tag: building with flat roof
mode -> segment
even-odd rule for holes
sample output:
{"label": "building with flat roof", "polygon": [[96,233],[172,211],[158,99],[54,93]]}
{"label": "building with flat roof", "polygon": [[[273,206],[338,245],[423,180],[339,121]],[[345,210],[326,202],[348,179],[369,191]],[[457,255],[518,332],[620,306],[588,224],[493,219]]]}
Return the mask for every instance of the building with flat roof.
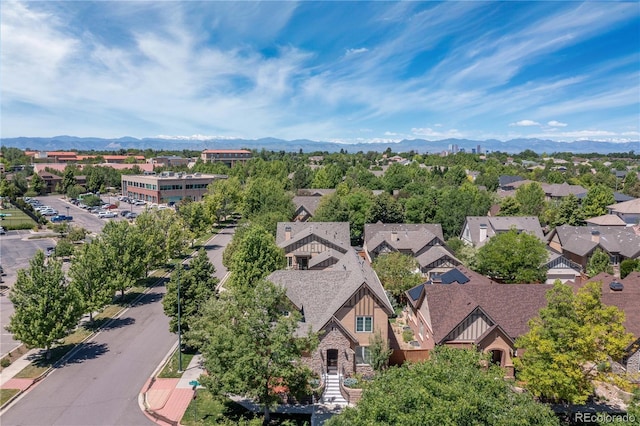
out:
{"label": "building with flat roof", "polygon": [[201,158],[205,163],[220,162],[224,163],[230,167],[234,165],[239,162],[244,163],[252,157],[251,151],[245,150],[226,150],[222,149],[220,150],[204,150],[201,155]]}
{"label": "building with flat roof", "polygon": [[204,194],[206,194],[208,185],[217,179],[226,179],[227,175],[219,175],[195,173],[191,174],[180,172],[165,172],[155,175],[122,175],[121,182],[122,194],[133,199],[138,199],[153,203],[161,203],[178,202],[187,197],[194,201],[201,201]]}

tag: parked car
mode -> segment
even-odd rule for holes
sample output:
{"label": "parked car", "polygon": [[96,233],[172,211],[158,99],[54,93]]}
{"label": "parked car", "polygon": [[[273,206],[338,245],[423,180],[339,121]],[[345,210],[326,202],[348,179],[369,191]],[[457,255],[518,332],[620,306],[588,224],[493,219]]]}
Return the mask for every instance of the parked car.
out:
{"label": "parked car", "polygon": [[126,217],[129,213],[130,213],[132,212],[125,210],[123,210],[119,212],[120,216]]}
{"label": "parked car", "polygon": [[6,231],[4,227],[0,227],[0,235],[5,235],[6,233]]}
{"label": "parked car", "polygon": [[128,219],[135,219],[138,215],[137,213],[133,212],[126,212],[125,218]]}
{"label": "parked car", "polygon": [[44,210],[40,211],[41,214],[45,216],[53,216],[58,215],[58,212],[54,209],[47,209],[49,210]]}
{"label": "parked car", "polygon": [[101,218],[112,218],[117,217],[117,214],[109,211],[110,212],[98,212],[98,217]]}
{"label": "parked car", "polygon": [[57,216],[53,216],[50,220],[52,222],[57,222],[72,221],[73,219],[73,217],[72,216],[60,215],[55,215]]}
{"label": "parked car", "polygon": [[45,253],[47,257],[49,257],[54,254],[55,248],[55,247],[47,247]]}
{"label": "parked car", "polygon": [[134,202],[134,206],[135,205],[141,206],[146,204],[146,202],[142,200],[137,200]]}

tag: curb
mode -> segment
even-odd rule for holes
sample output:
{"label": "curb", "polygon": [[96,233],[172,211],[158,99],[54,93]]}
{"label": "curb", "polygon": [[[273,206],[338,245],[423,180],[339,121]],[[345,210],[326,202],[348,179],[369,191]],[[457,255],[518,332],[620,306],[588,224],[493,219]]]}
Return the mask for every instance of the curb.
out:
{"label": "curb", "polygon": [[[180,421],[175,421],[170,419],[165,416],[158,413],[150,408],[147,399],[147,394],[153,385],[159,373],[166,365],[170,360],[178,345],[178,342],[176,342],[162,360],[153,372],[147,383],[145,385],[146,389],[143,388],[138,398],[138,403],[142,411],[146,417],[155,422],[159,420],[172,426],[178,426]],[[166,405],[167,400],[162,406]]]}

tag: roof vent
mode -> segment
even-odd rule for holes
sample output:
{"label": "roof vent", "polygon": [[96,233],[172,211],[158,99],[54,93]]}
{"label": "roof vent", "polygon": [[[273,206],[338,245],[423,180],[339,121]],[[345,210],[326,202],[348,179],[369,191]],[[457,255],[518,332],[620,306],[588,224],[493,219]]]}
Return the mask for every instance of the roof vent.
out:
{"label": "roof vent", "polygon": [[624,287],[623,284],[617,281],[612,281],[609,286],[611,290],[616,291],[622,291]]}

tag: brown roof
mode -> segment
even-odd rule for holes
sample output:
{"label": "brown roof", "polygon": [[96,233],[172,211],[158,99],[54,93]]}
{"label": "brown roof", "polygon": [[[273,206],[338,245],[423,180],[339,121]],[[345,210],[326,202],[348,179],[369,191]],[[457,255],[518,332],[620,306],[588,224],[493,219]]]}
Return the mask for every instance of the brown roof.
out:
{"label": "brown roof", "polygon": [[[601,273],[583,283],[578,283],[570,282],[575,291],[589,282],[601,282],[602,296],[602,302],[607,305],[616,306],[625,313],[625,320],[624,324],[627,331],[633,334],[636,338],[640,338],[640,272],[633,272],[623,279],[620,279],[606,273]],[[623,284],[622,290],[614,291],[609,287],[613,280]]]}
{"label": "brown roof", "polygon": [[551,287],[546,285],[538,284],[505,284],[485,285],[451,284],[449,285],[424,285],[426,296],[423,303],[429,303],[429,311],[435,342],[440,343],[458,325],[470,314],[478,308],[483,311],[513,339],[529,331],[528,321],[538,315],[540,309],[547,304],[546,293]]}

